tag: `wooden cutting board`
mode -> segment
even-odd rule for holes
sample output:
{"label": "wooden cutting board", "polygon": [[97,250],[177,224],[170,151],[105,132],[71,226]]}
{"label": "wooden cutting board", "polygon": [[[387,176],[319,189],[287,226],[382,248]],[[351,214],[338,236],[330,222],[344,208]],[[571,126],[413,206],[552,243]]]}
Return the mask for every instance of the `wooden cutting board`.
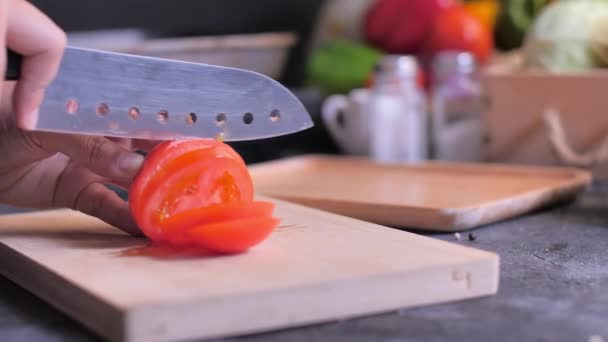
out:
{"label": "wooden cutting board", "polygon": [[514,217],[557,202],[571,199],[583,190],[592,180],[590,173],[578,169],[487,164],[467,164],[432,162],[414,165],[382,164],[374,163],[365,158],[325,156],[306,156],[289,158],[250,166],[257,190],[260,194],[289,201],[380,224],[433,231],[460,231]]}
{"label": "wooden cutting board", "polygon": [[219,257],[199,255],[195,253],[172,253],[165,249],[145,249],[146,239],[129,237],[96,219],[71,211],[64,210],[0,216],[0,272],[67,313],[104,337],[119,341],[161,341],[183,339],[227,337],[341,319],[417,306],[496,294],[499,278],[499,258],[495,254],[284,202],[277,201],[277,215],[283,219],[282,225],[264,242],[245,254]]}

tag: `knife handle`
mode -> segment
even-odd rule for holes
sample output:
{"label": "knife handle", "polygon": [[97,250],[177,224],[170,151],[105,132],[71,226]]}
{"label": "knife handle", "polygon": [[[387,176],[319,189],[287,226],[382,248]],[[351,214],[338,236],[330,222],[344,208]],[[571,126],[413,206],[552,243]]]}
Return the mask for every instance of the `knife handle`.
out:
{"label": "knife handle", "polygon": [[4,80],[9,81],[15,81],[19,79],[21,68],[22,60],[22,56],[9,49],[6,50],[7,56],[6,70],[5,73]]}

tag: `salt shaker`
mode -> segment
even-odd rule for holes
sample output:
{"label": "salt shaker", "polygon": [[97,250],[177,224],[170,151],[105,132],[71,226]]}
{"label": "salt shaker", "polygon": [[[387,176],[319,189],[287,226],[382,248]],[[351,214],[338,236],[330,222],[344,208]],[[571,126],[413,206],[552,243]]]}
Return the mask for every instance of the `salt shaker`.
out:
{"label": "salt shaker", "polygon": [[473,55],[467,52],[455,51],[446,51],[438,54],[433,61],[432,70],[431,105],[431,158],[439,160],[466,162],[482,161],[483,135],[481,118],[482,104],[482,91],[480,82],[478,78],[476,61]]}
{"label": "salt shaker", "polygon": [[390,55],[383,58],[376,67],[369,101],[370,157],[379,162],[413,163],[428,159],[428,141],[425,96],[423,91],[417,84],[418,64],[414,57],[401,55]]}

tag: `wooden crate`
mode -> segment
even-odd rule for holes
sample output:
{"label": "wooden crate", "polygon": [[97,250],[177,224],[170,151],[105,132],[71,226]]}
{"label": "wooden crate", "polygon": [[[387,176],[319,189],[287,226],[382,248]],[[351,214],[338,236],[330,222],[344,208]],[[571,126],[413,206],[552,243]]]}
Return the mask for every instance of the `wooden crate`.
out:
{"label": "wooden crate", "polygon": [[[591,169],[596,177],[605,177],[608,173],[608,158],[601,155],[598,161],[594,159],[598,149],[606,149],[608,145],[604,142],[608,135],[608,71],[601,70],[583,73],[557,74],[535,71],[514,71],[504,68],[486,71],[483,76],[487,105],[483,118],[486,137],[484,148],[484,157],[487,161],[496,162],[543,165],[564,165],[582,167]],[[563,130],[554,130],[556,124]]]}

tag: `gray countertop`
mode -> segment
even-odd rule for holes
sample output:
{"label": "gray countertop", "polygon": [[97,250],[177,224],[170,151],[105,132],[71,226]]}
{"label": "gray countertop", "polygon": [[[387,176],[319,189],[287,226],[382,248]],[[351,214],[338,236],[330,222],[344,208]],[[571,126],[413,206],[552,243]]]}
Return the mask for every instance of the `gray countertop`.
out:
{"label": "gray countertop", "polygon": [[[501,256],[501,275],[499,293],[495,296],[458,302],[411,309],[363,318],[245,337],[231,340],[270,341],[447,341],[533,341],[544,342],[563,341],[608,342],[608,185],[597,184],[575,202],[540,211],[515,219],[474,230],[476,240],[470,241],[466,232],[458,242],[453,234],[438,234],[433,237],[496,252]],[[100,339],[77,323],[6,279],[0,276],[0,341],[75,341]]]}

